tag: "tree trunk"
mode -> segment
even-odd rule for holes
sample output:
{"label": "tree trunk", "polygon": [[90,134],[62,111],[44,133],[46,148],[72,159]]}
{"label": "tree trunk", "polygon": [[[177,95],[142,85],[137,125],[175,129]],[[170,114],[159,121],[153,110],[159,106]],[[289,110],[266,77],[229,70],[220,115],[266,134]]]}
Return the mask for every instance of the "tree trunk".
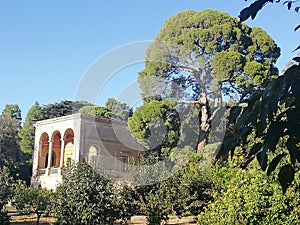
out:
{"label": "tree trunk", "polygon": [[197,152],[199,153],[203,153],[204,151],[204,149],[208,141],[208,136],[209,128],[210,126],[208,121],[209,117],[208,106],[208,102],[207,98],[206,93],[204,90],[201,94],[199,101],[201,108],[201,112],[200,110],[201,116],[200,128],[199,139],[197,148]]}
{"label": "tree trunk", "polygon": [[200,111],[201,115],[200,129],[199,138],[197,149],[198,154],[199,153],[203,153],[204,151],[204,149],[208,141],[208,136],[210,124],[209,126],[209,115],[208,102],[206,90],[207,77],[207,73],[206,68],[204,63],[204,68],[202,71],[202,79],[200,82],[201,92],[199,101],[201,109]]}
{"label": "tree trunk", "polygon": [[214,93],[215,97],[214,95],[214,107],[216,108],[221,106],[222,104],[222,95],[221,91],[222,87],[219,85],[215,87],[217,88],[216,89]]}
{"label": "tree trunk", "polygon": [[41,213],[37,213],[37,218],[36,225],[39,225],[40,220],[41,216]]}

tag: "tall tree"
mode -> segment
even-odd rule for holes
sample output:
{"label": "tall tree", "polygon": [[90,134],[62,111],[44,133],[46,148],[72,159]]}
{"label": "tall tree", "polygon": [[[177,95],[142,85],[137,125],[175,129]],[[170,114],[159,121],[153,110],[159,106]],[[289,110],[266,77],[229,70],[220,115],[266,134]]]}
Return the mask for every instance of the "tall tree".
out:
{"label": "tall tree", "polygon": [[119,101],[113,98],[108,98],[105,104],[105,107],[109,110],[118,118],[123,119],[121,120],[126,120],[130,117],[131,117],[133,113],[133,109],[129,107],[126,103],[122,103]]}
{"label": "tall tree", "polygon": [[42,106],[42,109],[43,119],[47,119],[64,116],[69,115],[70,115],[73,113],[77,113],[79,109],[85,106],[92,105],[92,104],[85,101],[75,101],[65,100],[57,103],[49,104]]}
{"label": "tall tree", "polygon": [[35,132],[33,124],[43,118],[41,108],[38,102],[35,102],[33,106],[30,108],[28,112],[24,123],[22,128],[18,134],[21,140],[20,141],[20,147],[22,152],[30,155],[30,157],[33,152],[34,146],[34,132]]}
{"label": "tall tree", "polygon": [[115,118],[123,120],[128,120],[128,118],[132,116],[133,110],[126,103],[122,103],[119,101],[113,98],[109,98],[106,102],[105,106],[100,106],[88,105],[81,108],[80,108],[78,112],[101,116],[108,118]]}
{"label": "tall tree", "polygon": [[34,123],[42,119],[43,117],[42,113],[41,108],[38,102],[34,102],[36,103],[30,108],[28,112],[24,123],[22,129],[18,132],[18,136],[20,140],[19,143],[21,152],[20,157],[19,166],[20,174],[19,178],[26,181],[28,185],[30,182],[30,178],[32,171],[32,156],[34,148],[35,132]]}
{"label": "tall tree", "polygon": [[11,115],[5,112],[4,114],[0,115],[0,167],[7,166],[12,174],[12,175],[16,175],[15,172],[16,172],[17,162],[19,161],[20,151],[18,143],[18,134],[17,136],[19,129],[19,121],[15,118],[11,117]]}
{"label": "tall tree", "polygon": [[19,121],[20,124],[22,119],[21,114],[21,110],[17,104],[7,104],[4,109],[2,113],[3,114],[7,114]]}
{"label": "tall tree", "polygon": [[145,61],[146,61],[145,69],[139,73],[138,78],[143,98],[148,100],[152,96],[161,96],[163,99],[168,98],[174,98],[184,104],[195,104],[199,105],[199,116],[200,120],[198,144],[197,148],[199,152],[203,152],[204,148],[208,141],[211,123],[216,115],[223,101],[222,99],[224,95],[235,94],[239,96],[243,90],[252,85],[259,87],[267,80],[279,72],[274,65],[280,54],[280,50],[273,40],[262,29],[255,27],[251,28],[225,13],[212,10],[205,10],[200,12],[190,11],[186,11],[175,14],[167,20],[152,44],[147,49]]}
{"label": "tall tree", "polygon": [[108,118],[111,118],[112,116],[112,112],[108,109],[106,107],[100,106],[86,106],[82,107],[79,111],[80,113],[84,113],[94,115],[100,116]]}
{"label": "tall tree", "polygon": [[9,216],[7,211],[5,209],[4,211],[4,206],[7,204],[11,194],[12,194],[12,186],[13,182],[11,176],[10,178],[9,173],[5,167],[0,167],[0,224],[3,225],[9,225],[10,216]]}

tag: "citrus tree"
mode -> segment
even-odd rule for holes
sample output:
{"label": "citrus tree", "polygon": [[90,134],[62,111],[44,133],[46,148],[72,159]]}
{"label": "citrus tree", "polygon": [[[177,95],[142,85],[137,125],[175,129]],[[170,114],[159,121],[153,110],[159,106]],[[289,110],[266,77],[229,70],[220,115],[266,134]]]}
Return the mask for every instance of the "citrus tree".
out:
{"label": "citrus tree", "polygon": [[51,198],[52,192],[41,188],[27,187],[25,182],[19,181],[19,182],[15,184],[14,191],[13,200],[14,198],[14,204],[19,211],[29,213],[34,213],[37,215],[37,219],[36,224],[39,225],[40,217],[41,219],[42,214],[49,212],[51,205]]}
{"label": "citrus tree", "polygon": [[77,164],[65,169],[63,172],[63,179],[61,184],[57,188],[56,193],[52,200],[53,204],[53,212],[58,224],[71,225],[82,225],[113,224],[115,220],[120,218],[117,203],[115,197],[114,185],[106,178],[93,169],[88,164],[82,163],[84,164]]}

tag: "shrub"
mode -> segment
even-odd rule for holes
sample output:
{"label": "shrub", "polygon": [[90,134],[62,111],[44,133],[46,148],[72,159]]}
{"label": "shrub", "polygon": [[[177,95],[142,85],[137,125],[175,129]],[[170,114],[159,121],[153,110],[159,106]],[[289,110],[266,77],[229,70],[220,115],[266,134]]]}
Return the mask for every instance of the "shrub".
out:
{"label": "shrub", "polygon": [[4,207],[7,203],[9,199],[12,192],[12,179],[9,175],[7,168],[3,167],[5,168],[0,168],[0,210],[0,225],[8,225],[10,220],[10,218],[7,213],[4,209]]}
{"label": "shrub", "polygon": [[120,216],[116,203],[113,184],[107,179],[99,174],[88,165],[84,163],[85,164],[77,164],[69,168],[66,168],[63,172],[63,182],[58,187],[53,199],[53,213],[57,220],[57,224],[66,225],[85,225],[112,224],[115,220],[120,218]]}
{"label": "shrub", "polygon": [[[288,225],[291,224],[299,224],[300,213],[298,209],[300,205],[300,196],[299,191],[288,190],[284,196],[280,187],[275,178],[271,176],[267,176],[264,172],[257,168],[252,168],[248,170],[243,170],[239,168],[222,167],[216,169],[215,179],[224,184],[221,191],[214,194],[214,201],[207,205],[206,210],[198,215],[198,224],[205,225],[218,225],[251,224],[263,224],[261,225],[276,224]],[[299,184],[294,183],[296,190],[299,189]]]}

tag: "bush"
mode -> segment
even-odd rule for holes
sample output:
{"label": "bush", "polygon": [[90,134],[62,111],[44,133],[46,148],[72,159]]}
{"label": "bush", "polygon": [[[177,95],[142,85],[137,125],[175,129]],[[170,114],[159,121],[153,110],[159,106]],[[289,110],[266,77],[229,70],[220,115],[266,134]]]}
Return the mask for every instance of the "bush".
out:
{"label": "bush", "polygon": [[53,199],[53,213],[57,220],[57,224],[66,225],[85,225],[112,224],[115,220],[121,218],[116,203],[115,194],[115,188],[109,180],[102,176],[85,163],[83,164],[78,164],[64,170],[63,173],[63,182],[58,187]]}
{"label": "bush", "polygon": [[0,225],[8,225],[10,220],[10,218],[7,213],[8,212],[4,211],[4,207],[7,203],[9,199],[12,192],[12,183],[13,183],[12,179],[9,175],[7,168],[3,167],[5,168],[0,168],[0,210]]}
{"label": "bush", "polygon": [[7,212],[8,211],[0,211],[0,225],[9,225],[10,223],[10,217]]}
{"label": "bush", "polygon": [[[288,190],[283,196],[282,191],[275,178],[271,176],[267,176],[264,172],[257,168],[252,168],[248,170],[244,170],[237,168],[222,167],[220,168],[216,168],[215,178],[221,183],[223,183],[223,189],[219,192],[215,192],[214,197],[214,201],[207,205],[206,210],[198,215],[198,224],[205,225],[221,225],[228,224],[232,225],[239,224],[263,224],[261,225],[276,224],[288,225],[291,224],[299,224],[300,213],[298,209],[300,205],[300,198],[299,191]],[[295,184],[295,188],[299,190],[299,184]]]}
{"label": "bush", "polygon": [[27,187],[25,182],[20,181],[15,185],[14,196],[14,205],[16,206],[17,210],[29,213],[35,213],[37,216],[37,220],[36,224],[38,225],[42,214],[48,212],[48,211],[50,207],[50,201],[52,193],[53,192],[47,191],[49,190],[39,188]]}

